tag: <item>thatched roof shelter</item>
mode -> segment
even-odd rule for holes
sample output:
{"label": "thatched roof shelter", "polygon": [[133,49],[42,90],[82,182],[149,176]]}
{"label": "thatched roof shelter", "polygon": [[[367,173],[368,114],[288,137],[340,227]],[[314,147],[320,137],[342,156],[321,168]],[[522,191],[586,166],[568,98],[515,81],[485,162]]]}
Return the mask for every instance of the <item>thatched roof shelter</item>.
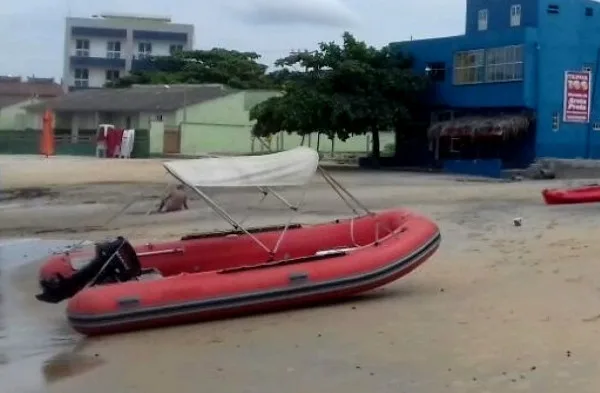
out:
{"label": "thatched roof shelter", "polygon": [[451,136],[455,137],[466,136],[476,137],[485,136],[496,136],[507,137],[520,135],[528,131],[531,123],[531,118],[524,114],[516,115],[503,115],[491,117],[477,116],[467,117],[463,117],[452,120],[435,123],[428,129],[428,135],[430,139],[435,139],[446,136]]}

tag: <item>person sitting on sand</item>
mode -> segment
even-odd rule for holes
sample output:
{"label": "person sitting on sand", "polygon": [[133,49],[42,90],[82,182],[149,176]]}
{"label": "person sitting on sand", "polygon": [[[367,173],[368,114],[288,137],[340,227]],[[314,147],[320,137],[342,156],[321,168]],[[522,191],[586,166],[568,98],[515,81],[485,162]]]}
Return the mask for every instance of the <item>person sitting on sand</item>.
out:
{"label": "person sitting on sand", "polygon": [[184,189],[184,186],[180,184],[174,189],[165,197],[162,199],[160,204],[157,210],[157,213],[166,213],[171,212],[180,211],[184,209],[188,210],[187,200],[187,196]]}

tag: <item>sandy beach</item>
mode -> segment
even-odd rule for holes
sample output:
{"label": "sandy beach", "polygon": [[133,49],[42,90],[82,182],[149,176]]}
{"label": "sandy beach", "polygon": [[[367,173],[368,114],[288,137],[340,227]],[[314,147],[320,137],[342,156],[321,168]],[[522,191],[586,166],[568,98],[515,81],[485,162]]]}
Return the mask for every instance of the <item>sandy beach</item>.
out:
{"label": "sandy beach", "polygon": [[[543,204],[539,190],[565,181],[498,183],[458,180],[451,176],[389,172],[342,171],[333,175],[369,207],[376,210],[400,206],[414,209],[434,219],[441,228],[443,239],[439,252],[411,276],[350,302],[322,307],[86,340],[68,331],[63,314],[64,305],[50,306],[35,302],[37,264],[32,263],[11,271],[10,287],[13,301],[31,322],[58,332],[66,344],[42,351],[34,361],[0,362],[0,381],[10,373],[24,375],[32,381],[28,386],[8,379],[8,392],[92,392],[162,393],[166,391],[228,393],[238,392],[275,393],[285,392],[364,393],[508,392],[512,391],[596,393],[600,387],[599,366],[595,344],[600,330],[600,244],[599,205],[548,207]],[[0,204],[0,238],[87,239],[96,240],[120,233],[135,242],[181,237],[185,233],[227,227],[199,200],[192,198],[190,211],[165,215],[146,215],[163,192],[168,180],[158,160],[97,160],[72,158],[0,157],[0,185],[4,199]],[[260,194],[215,190],[210,192],[238,219],[249,214],[248,223],[280,223],[290,216],[275,198],[257,206]],[[308,224],[352,214],[325,182],[317,180],[310,187],[304,212],[296,221]],[[299,190],[283,191],[291,201],[301,196]],[[129,210],[115,219],[110,219],[132,200]],[[513,225],[514,217],[523,217],[521,228]]]}

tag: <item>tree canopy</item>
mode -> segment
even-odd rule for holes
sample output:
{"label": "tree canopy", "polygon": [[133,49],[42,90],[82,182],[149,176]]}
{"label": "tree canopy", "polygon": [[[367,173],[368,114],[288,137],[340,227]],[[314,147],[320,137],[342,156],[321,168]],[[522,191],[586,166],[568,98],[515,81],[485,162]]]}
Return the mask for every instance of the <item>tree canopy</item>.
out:
{"label": "tree canopy", "polygon": [[108,87],[128,87],[134,84],[184,84],[217,83],[240,89],[255,89],[272,87],[273,83],[266,74],[267,66],[258,62],[260,55],[253,52],[242,52],[218,48],[207,50],[183,51],[170,56],[153,57],[138,60],[141,64],[141,69],[132,72],[127,76],[118,80]]}
{"label": "tree canopy", "polygon": [[353,135],[371,133],[373,137],[373,156],[378,160],[380,151],[379,132],[397,129],[410,120],[412,109],[419,101],[427,86],[427,79],[412,73],[412,60],[400,53],[392,51],[389,47],[375,48],[357,40],[349,33],[344,33],[341,46],[333,42],[319,44],[318,50],[293,53],[275,63],[286,72],[286,77],[283,86],[284,94],[258,104],[251,110],[250,117],[256,121],[253,131],[256,136],[272,135],[282,130],[303,135],[315,132],[323,132],[330,136],[345,140]]}
{"label": "tree canopy", "polygon": [[262,102],[251,109],[250,118],[255,121],[252,133],[257,136],[270,136],[282,131],[304,135],[317,132],[344,140],[354,135],[370,133],[373,139],[373,157],[378,160],[380,153],[379,132],[395,130],[399,141],[399,130],[403,130],[422,101],[422,94],[427,87],[427,78],[412,73],[412,59],[388,47],[376,48],[358,40],[349,33],[344,33],[342,43],[329,42],[319,44],[316,50],[295,52],[275,62],[276,69],[268,74],[268,66],[259,62],[260,56],[253,52],[243,52],[219,48],[180,52],[168,57],[158,57],[146,59],[143,68],[113,83],[110,87],[126,87],[136,84],[220,83],[237,89],[279,89],[282,94]]}

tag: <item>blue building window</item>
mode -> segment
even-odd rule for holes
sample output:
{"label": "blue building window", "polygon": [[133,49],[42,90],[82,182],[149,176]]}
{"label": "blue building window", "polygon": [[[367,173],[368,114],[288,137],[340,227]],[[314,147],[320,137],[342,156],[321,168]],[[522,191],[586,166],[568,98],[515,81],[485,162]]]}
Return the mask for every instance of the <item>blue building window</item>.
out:
{"label": "blue building window", "polygon": [[488,11],[487,9],[483,9],[478,11],[478,30],[480,31],[484,31],[488,29]]}
{"label": "blue building window", "polygon": [[454,53],[454,85],[464,85],[482,83],[485,81],[485,49],[480,49],[478,50],[474,50]]}
{"label": "blue building window", "polygon": [[519,4],[513,4],[515,5],[511,5],[510,14],[510,26],[513,27],[517,27],[521,25],[521,5]]}
{"label": "blue building window", "polygon": [[486,55],[486,82],[506,82],[523,80],[523,48],[520,44],[515,46],[511,46],[488,49]]}
{"label": "blue building window", "polygon": [[514,45],[504,47],[474,50],[454,53],[454,85],[465,85],[481,83],[504,82],[523,81],[523,72],[524,66],[522,45]]}

